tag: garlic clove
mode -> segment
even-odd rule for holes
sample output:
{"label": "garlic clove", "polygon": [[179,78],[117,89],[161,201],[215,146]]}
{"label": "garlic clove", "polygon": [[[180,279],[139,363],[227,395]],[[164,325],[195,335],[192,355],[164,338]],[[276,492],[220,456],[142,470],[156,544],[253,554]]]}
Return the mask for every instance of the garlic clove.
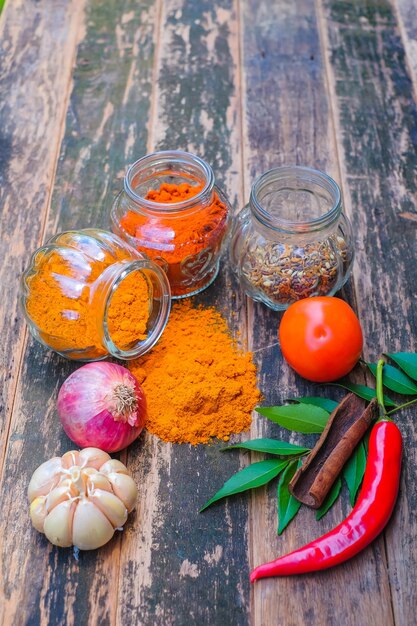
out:
{"label": "garlic clove", "polygon": [[42,533],[44,532],[44,521],[46,517],[47,513],[46,506],[45,507],[47,497],[43,495],[35,498],[30,505],[30,515],[32,523],[35,529]]}
{"label": "garlic clove", "polygon": [[88,480],[86,485],[87,493],[94,492],[95,489],[101,489],[105,491],[112,492],[112,486],[110,482],[107,477],[100,473],[95,470],[88,475]]}
{"label": "garlic clove", "polygon": [[78,466],[80,464],[79,457],[79,451],[76,450],[72,450],[67,452],[62,456],[62,465],[65,469],[69,469],[74,466]]}
{"label": "garlic clove", "polygon": [[90,500],[82,499],[79,502],[74,514],[72,534],[72,538],[73,544],[81,550],[87,550],[99,548],[108,542],[112,537],[114,533],[114,528],[104,514]]}
{"label": "garlic clove", "polygon": [[133,479],[128,475],[113,472],[108,475],[108,478],[112,486],[114,494],[121,500],[129,512],[132,511],[135,506],[138,494],[138,489]]}
{"label": "garlic clove", "polygon": [[78,495],[78,490],[76,489],[71,481],[67,479],[51,491],[46,498],[46,509],[48,513],[59,504],[74,497]]}
{"label": "garlic clove", "polygon": [[38,496],[43,495],[47,495],[51,489],[57,485],[61,477],[62,466],[60,457],[53,457],[39,466],[33,474],[28,487],[28,498],[30,503]]}
{"label": "garlic clove", "polygon": [[48,540],[55,545],[62,547],[68,547],[72,545],[72,524],[74,513],[77,507],[77,503],[72,501],[67,500],[58,504],[46,516],[43,530]]}
{"label": "garlic clove", "polygon": [[90,501],[94,503],[107,518],[115,529],[116,528],[123,526],[127,519],[128,513],[127,509],[122,501],[112,493],[100,489],[96,489],[89,497]]}
{"label": "garlic clove", "polygon": [[111,458],[109,454],[97,448],[90,447],[84,449],[80,451],[79,456],[79,464],[83,467],[89,466],[99,470],[102,465]]}
{"label": "garlic clove", "polygon": [[109,474],[112,472],[121,473],[127,475],[128,471],[126,467],[123,463],[118,460],[114,459],[110,459],[100,467],[100,472],[105,474]]}

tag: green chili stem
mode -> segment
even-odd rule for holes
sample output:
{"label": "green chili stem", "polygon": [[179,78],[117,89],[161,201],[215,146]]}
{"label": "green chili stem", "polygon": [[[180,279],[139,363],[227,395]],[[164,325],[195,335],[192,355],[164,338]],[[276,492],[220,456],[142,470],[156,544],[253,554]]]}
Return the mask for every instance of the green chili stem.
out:
{"label": "green chili stem", "polygon": [[386,419],[387,415],[386,409],[384,404],[383,381],[383,368],[385,364],[384,359],[379,359],[377,364],[376,375],[376,394],[378,402],[379,408],[379,419]]}
{"label": "green chili stem", "polygon": [[392,414],[401,409],[411,405],[417,402],[417,398],[403,404],[397,406],[391,410],[387,412],[387,414],[388,416]]}

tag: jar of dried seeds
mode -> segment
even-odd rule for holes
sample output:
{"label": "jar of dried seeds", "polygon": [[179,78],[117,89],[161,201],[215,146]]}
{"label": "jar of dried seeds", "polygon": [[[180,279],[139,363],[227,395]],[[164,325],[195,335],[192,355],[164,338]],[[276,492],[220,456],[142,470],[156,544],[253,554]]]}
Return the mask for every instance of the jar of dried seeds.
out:
{"label": "jar of dried seeds", "polygon": [[302,298],[320,295],[332,295],[342,287],[349,277],[354,256],[350,223],[343,211],[340,188],[334,180],[322,172],[306,167],[291,166],[272,169],[259,177],[252,186],[249,204],[243,209],[236,219],[231,242],[231,261],[246,293],[254,299],[263,302],[274,310],[284,310],[293,302]]}

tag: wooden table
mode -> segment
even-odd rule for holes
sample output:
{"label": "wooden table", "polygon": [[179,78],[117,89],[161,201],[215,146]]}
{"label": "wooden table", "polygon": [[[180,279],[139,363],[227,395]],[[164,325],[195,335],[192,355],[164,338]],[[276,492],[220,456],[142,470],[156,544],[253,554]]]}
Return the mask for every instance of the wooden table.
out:
{"label": "wooden table", "polygon": [[[400,496],[395,513],[384,535],[350,563],[320,575],[263,581],[250,587],[249,568],[298,546],[331,527],[350,511],[347,496],[318,524],[306,508],[278,539],[275,488],[237,497],[198,515],[197,510],[232,473],[249,461],[248,455],[219,455],[218,446],[169,446],[146,434],[122,455],[140,486],[141,498],[125,529],[103,549],[74,558],[71,550],[56,549],[30,526],[25,492],[32,472],[43,460],[72,448],[61,428],[54,405],[60,384],[76,366],[47,351],[30,338],[18,306],[18,281],[32,251],[57,230],[108,225],[108,211],[129,162],[156,149],[188,149],[208,160],[236,209],[246,203],[253,178],[270,167],[282,164],[304,164],[324,170],[341,182],[347,211],[353,223],[357,263],[346,296],[356,306],[366,337],[365,358],[375,358],[382,350],[416,350],[417,107],[417,6],[415,0],[240,0],[9,0],[1,17],[0,116],[1,301],[0,526],[0,620],[2,624],[136,624],[151,626],[391,625],[416,624],[417,447],[415,410],[400,413],[406,448]],[[283,363],[277,343],[278,315],[244,298],[225,263],[215,284],[196,300],[219,307],[255,354],[259,369],[259,383],[269,405],[294,395],[318,393],[314,386],[303,382]],[[261,418],[254,419],[251,435],[289,436]]]}

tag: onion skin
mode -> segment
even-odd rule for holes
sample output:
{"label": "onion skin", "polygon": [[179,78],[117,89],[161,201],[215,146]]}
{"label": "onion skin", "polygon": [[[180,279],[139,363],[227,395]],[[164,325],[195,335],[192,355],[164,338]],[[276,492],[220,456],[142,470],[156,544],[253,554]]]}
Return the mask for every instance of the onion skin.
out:
{"label": "onion skin", "polygon": [[[146,418],[146,401],[144,393],[135,377],[125,368],[116,364],[105,362],[95,362],[83,366],[70,375],[63,384],[58,395],[57,408],[64,429],[69,438],[81,447],[95,447],[108,452],[116,452],[125,448],[139,436],[144,426]],[[123,411],[118,413],[117,407],[123,406]]]}

